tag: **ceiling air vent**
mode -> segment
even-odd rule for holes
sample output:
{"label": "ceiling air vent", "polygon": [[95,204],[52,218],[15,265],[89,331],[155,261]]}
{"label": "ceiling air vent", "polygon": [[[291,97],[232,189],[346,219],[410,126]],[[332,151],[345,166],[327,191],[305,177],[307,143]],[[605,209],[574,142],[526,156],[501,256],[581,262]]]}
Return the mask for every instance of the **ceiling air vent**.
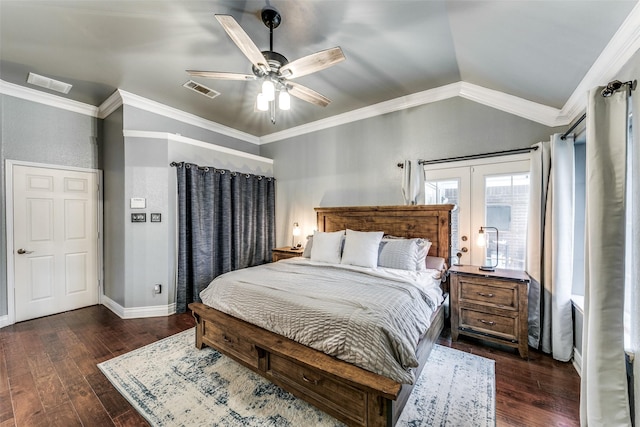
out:
{"label": "ceiling air vent", "polygon": [[68,94],[73,85],[66,83],[43,76],[36,74],[30,72],[28,76],[27,82],[34,85],[66,94]]}
{"label": "ceiling air vent", "polygon": [[207,97],[212,99],[220,95],[220,93],[207,87],[200,84],[192,80],[188,80],[183,86]]}

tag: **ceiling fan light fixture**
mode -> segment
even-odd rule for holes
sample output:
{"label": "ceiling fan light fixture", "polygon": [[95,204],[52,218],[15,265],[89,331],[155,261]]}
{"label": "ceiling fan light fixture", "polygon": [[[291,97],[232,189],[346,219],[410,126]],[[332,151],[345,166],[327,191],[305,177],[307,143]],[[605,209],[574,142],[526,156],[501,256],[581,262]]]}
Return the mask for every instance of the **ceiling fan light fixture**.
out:
{"label": "ceiling fan light fixture", "polygon": [[278,102],[280,110],[284,110],[285,111],[290,110],[291,104],[290,100],[290,96],[286,89],[284,89],[279,92],[279,97]]}
{"label": "ceiling fan light fixture", "polygon": [[259,111],[267,111],[269,107],[269,101],[268,101],[263,93],[259,93],[257,97],[256,106]]}
{"label": "ceiling fan light fixture", "polygon": [[275,87],[274,83],[270,80],[265,80],[262,85],[262,93],[264,97],[265,97],[267,101],[271,101],[275,100]]}

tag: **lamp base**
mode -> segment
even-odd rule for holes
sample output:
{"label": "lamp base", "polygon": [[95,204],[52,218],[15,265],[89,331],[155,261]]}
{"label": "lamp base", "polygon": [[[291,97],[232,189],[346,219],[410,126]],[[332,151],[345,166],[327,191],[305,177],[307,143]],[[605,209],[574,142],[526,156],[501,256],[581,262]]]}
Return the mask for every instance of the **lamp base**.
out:
{"label": "lamp base", "polygon": [[478,269],[482,271],[487,271],[491,272],[495,271],[495,267],[491,266],[482,266]]}

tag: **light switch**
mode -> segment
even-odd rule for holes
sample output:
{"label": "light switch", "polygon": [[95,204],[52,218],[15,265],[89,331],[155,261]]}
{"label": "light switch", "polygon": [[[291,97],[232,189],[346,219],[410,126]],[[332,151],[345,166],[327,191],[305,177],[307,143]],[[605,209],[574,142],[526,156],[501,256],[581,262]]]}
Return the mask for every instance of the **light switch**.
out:
{"label": "light switch", "polygon": [[146,199],[144,198],[131,198],[130,201],[130,208],[133,209],[142,209],[146,208]]}

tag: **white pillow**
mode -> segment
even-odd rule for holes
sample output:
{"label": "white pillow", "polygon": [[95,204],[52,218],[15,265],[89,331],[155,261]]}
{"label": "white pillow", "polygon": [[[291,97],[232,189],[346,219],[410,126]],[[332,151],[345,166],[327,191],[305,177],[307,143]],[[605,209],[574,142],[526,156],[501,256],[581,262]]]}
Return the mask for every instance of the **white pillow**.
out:
{"label": "white pillow", "polygon": [[382,267],[401,269],[411,271],[422,270],[426,270],[425,259],[431,245],[429,240],[415,238],[413,239],[385,239],[380,243],[380,251],[378,265]]}
{"label": "white pillow", "polygon": [[426,270],[426,258],[430,249],[432,243],[428,240],[419,239],[418,245],[419,249],[417,254],[416,265],[416,270],[420,271],[422,270]]}
{"label": "white pillow", "polygon": [[310,258],[311,257],[311,253],[313,242],[313,235],[309,235],[308,237],[307,235],[307,241],[303,251],[302,257],[306,258]]}
{"label": "white pillow", "polygon": [[313,261],[332,263],[340,263],[341,258],[342,240],[344,235],[344,231],[330,232],[326,232],[314,231],[313,241],[310,258]]}
{"label": "white pillow", "polygon": [[345,243],[341,261],[342,264],[354,265],[371,268],[376,268],[378,263],[378,258],[379,246],[384,232],[361,232],[347,229]]}

